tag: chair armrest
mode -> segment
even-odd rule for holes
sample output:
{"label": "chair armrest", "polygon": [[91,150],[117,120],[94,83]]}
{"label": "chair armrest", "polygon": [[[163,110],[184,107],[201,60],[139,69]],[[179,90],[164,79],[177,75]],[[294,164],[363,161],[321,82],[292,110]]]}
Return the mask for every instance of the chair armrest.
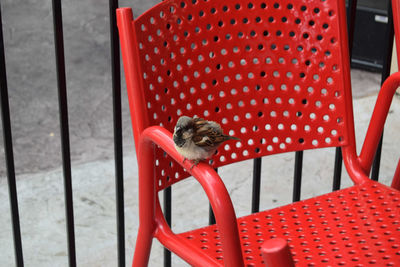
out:
{"label": "chair armrest", "polygon": [[372,115],[366,135],[359,158],[360,165],[364,169],[367,174],[369,174],[371,168],[372,162],[376,152],[379,142],[381,138],[384,126],[394,94],[395,94],[396,90],[400,85],[400,72],[396,72],[388,77],[382,86],[377,99]]}
{"label": "chair armrest", "polygon": [[359,160],[359,158],[356,154],[356,150],[355,146],[351,146],[347,145],[349,146],[342,146],[343,161],[345,165],[347,171],[350,177],[354,183],[360,185],[360,184],[364,184],[371,181],[368,176],[366,172],[361,166]]}
{"label": "chair armrest", "polygon": [[372,162],[376,152],[382,133],[392,100],[395,93],[400,84],[400,72],[397,72],[388,77],[382,86],[377,99],[371,118],[361,152],[359,156],[357,156],[355,146],[346,146],[342,147],[344,163],[349,174],[354,183],[361,184],[369,181],[370,180],[368,176],[371,169]]}
{"label": "chair armrest", "polygon": [[[221,239],[224,253],[224,262],[226,266],[236,266],[243,261],[239,236],[237,225],[236,216],[230,196],[224,184],[219,175],[215,172],[213,168],[207,164],[201,163],[191,169],[192,164],[188,161],[183,162],[184,158],[175,149],[171,133],[163,127],[157,126],[152,126],[145,129],[140,136],[138,152],[139,172],[140,179],[151,179],[155,182],[153,165],[154,167],[154,144],[159,146],[163,150],[190,173],[200,184],[203,187],[213,209],[216,218],[216,222],[221,235]],[[145,186],[144,183],[149,184],[152,182],[147,180],[142,182],[147,193],[155,192],[154,185],[149,186]],[[154,201],[154,195],[148,196],[146,193],[141,192],[145,197],[140,201]],[[149,212],[147,209],[145,212]]]}

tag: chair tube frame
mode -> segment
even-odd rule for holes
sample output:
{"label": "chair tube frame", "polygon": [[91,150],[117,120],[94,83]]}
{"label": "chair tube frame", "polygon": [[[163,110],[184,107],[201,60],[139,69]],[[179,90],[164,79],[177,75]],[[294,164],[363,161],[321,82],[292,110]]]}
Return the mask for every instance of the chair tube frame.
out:
{"label": "chair tube frame", "polygon": [[[167,224],[163,215],[158,198],[154,165],[155,144],[160,147],[198,181],[203,188],[215,213],[217,227],[220,232],[225,266],[243,266],[243,259],[235,212],[228,192],[222,180],[212,167],[204,163],[199,163],[196,168],[191,169],[191,163],[187,161],[183,162],[183,158],[176,150],[174,146],[171,133],[164,128],[157,126],[150,126],[147,118],[143,91],[134,89],[138,87],[143,87],[140,67],[137,63],[139,58],[132,12],[131,8],[118,8],[117,13],[117,19],[124,61],[123,61],[132,118],[141,118],[134,124],[133,129],[138,158],[139,174],[139,202],[147,205],[139,205],[139,231],[135,251],[133,266],[147,266],[153,237],[157,237],[165,247],[171,250],[192,265],[197,266],[217,266],[222,264],[191,244],[185,239],[175,234]],[[344,163],[351,178],[356,185],[371,182],[368,176],[371,168],[372,162],[395,91],[400,84],[400,73],[395,73],[389,77],[383,85],[378,97],[361,151],[360,156],[357,156],[355,140],[348,140],[348,144],[342,147]],[[348,127],[348,136],[355,139],[353,117],[353,113],[349,111],[346,120],[353,127]],[[350,70],[343,70],[347,74],[346,79],[350,79]],[[352,111],[352,104],[350,100],[345,103]],[[344,61],[347,53],[343,53]]]}
{"label": "chair tube frame", "polygon": [[[176,150],[174,146],[171,133],[165,129],[159,126],[153,126],[143,130],[139,143],[139,178],[139,199],[140,203],[149,203],[145,208],[142,204],[139,208],[140,224],[140,229],[146,228],[146,234],[158,237],[163,244],[168,248],[173,248],[173,251],[184,259],[189,263],[196,266],[205,266],[205,258],[208,264],[218,265],[218,262],[211,259],[204,253],[193,253],[186,249],[190,244],[173,233],[164,218],[156,195],[154,165],[154,145],[158,146],[162,149],[191,174],[200,184],[203,188],[207,196],[214,211],[218,228],[220,232],[225,266],[243,266],[243,259],[237,225],[236,216],[229,194],[222,180],[212,167],[204,163],[199,163],[196,168],[191,169],[191,163],[183,158]],[[134,262],[133,266],[141,266]],[[137,242],[137,247],[142,245]],[[193,247],[194,251],[199,250]]]}
{"label": "chair tube frame", "polygon": [[388,77],[382,86],[377,99],[368,128],[362,148],[359,159],[361,166],[367,174],[369,174],[374,156],[379,143],[387,116],[396,90],[400,85],[400,72],[397,72]]}

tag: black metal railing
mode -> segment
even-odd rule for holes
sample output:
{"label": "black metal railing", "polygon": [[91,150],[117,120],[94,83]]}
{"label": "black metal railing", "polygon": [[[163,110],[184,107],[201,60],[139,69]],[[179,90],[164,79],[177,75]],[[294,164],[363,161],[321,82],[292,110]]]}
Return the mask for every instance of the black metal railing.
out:
{"label": "black metal railing", "polygon": [[16,266],[23,266],[23,255],[20,226],[18,205],[18,201],[16,185],[15,172],[12,138],[9,103],[8,96],[7,78],[4,49],[4,43],[2,26],[1,5],[0,8],[0,86],[1,108],[2,122],[5,153],[9,194],[12,223],[15,257]]}
{"label": "black metal railing", "polygon": [[[69,266],[76,266],[76,255],[73,200],[73,193],[71,173],[70,145],[68,119],[68,108],[67,95],[63,33],[63,25],[61,0],[53,0],[52,4],[53,10],[55,56],[57,71],[57,80],[59,104],[62,152],[67,235]],[[125,266],[125,230],[124,207],[123,158],[122,135],[121,88],[121,77],[119,45],[115,11],[118,6],[118,0],[109,0],[111,59],[111,66],[113,102],[114,138],[115,172],[116,210],[118,253],[118,266]],[[15,262],[17,267],[24,266],[23,251],[19,218],[17,188],[16,184],[9,102],[8,95],[7,79],[1,10],[0,5],[0,87],[1,111],[6,162],[14,245]],[[382,82],[389,76],[393,42],[393,23],[390,0],[388,0],[388,20],[386,36],[384,47],[386,52],[381,78]],[[261,158],[256,158],[253,163],[253,182],[251,212],[259,212],[261,180]],[[293,201],[301,200],[301,186],[303,162],[303,151],[297,151],[295,155]],[[350,51],[352,51],[355,21],[357,8],[357,0],[348,0],[348,27]],[[340,190],[342,166],[342,156],[340,148],[336,148],[335,163],[332,190]],[[171,225],[171,188],[167,188],[164,192],[164,209],[167,221]],[[372,179],[377,180],[379,172],[380,159],[382,146],[380,145],[378,149],[371,174]],[[164,258],[164,266],[171,266],[171,253],[165,249]],[[210,224],[215,223],[215,219],[210,208]]]}
{"label": "black metal railing", "polygon": [[116,197],[117,236],[118,262],[119,267],[125,266],[125,229],[124,206],[124,190],[123,171],[123,167],[122,118],[121,95],[121,76],[120,63],[119,42],[118,31],[116,23],[116,10],[118,7],[118,0],[109,0],[110,31],[111,49],[111,63],[112,81],[113,103],[114,138],[115,173]]}
{"label": "black metal railing", "polygon": [[53,12],[54,36],[57,77],[58,97],[59,103],[60,125],[61,140],[64,186],[65,205],[66,215],[67,238],[68,250],[68,256],[69,266],[76,266],[76,251],[75,240],[74,217],[72,183],[70,149],[69,126],[68,112],[67,93],[65,67],[64,44],[63,30],[62,11],[61,0],[53,0],[52,4]]}

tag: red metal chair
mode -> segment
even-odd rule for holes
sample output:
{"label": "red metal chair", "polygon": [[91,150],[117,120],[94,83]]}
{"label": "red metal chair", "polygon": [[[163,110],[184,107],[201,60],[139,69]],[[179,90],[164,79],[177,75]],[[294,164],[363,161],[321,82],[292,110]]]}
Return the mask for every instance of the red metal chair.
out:
{"label": "red metal chair", "polygon": [[[400,262],[400,192],[369,179],[371,164],[393,95],[400,82],[400,72],[389,77],[382,87],[360,155],[356,155],[344,0],[282,0],[278,1],[248,0],[227,1],[205,0],[166,0],[134,20],[130,8],[117,9],[117,17],[139,168],[139,231],[132,266],[147,266],[152,241],[155,237],[167,248],[193,266],[259,266],[269,263],[280,265],[313,266],[363,266],[375,263],[380,266],[394,266]],[[214,168],[244,160],[278,153],[335,146],[341,146],[346,168],[355,186],[267,211],[261,212],[237,219],[228,192]],[[176,235],[165,222],[158,198],[158,192],[188,177],[193,176],[205,190],[215,214],[217,224]],[[219,149],[210,164],[202,163],[194,168],[178,154],[173,145],[172,132],[178,118],[183,114],[189,116],[195,115],[219,122],[227,133],[237,136],[242,141],[231,141]],[[288,257],[287,241],[293,260]]]}
{"label": "red metal chair", "polygon": [[[399,0],[392,0],[392,7],[393,19],[395,35],[395,39],[397,55],[397,62],[399,67],[400,65],[400,4]],[[391,187],[395,188],[400,191],[400,159],[399,159],[395,172],[392,182]]]}

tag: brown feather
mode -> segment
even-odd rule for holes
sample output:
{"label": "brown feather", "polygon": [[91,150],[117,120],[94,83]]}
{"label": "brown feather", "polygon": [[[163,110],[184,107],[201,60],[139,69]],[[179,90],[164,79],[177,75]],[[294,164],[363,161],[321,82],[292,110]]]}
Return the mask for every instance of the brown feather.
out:
{"label": "brown feather", "polygon": [[197,145],[203,147],[207,147],[214,148],[218,146],[225,141],[232,139],[239,140],[241,139],[224,134],[220,125],[215,122],[210,122],[214,124],[212,124],[208,121],[201,118],[193,118],[194,126],[194,134],[192,138],[193,142]]}

